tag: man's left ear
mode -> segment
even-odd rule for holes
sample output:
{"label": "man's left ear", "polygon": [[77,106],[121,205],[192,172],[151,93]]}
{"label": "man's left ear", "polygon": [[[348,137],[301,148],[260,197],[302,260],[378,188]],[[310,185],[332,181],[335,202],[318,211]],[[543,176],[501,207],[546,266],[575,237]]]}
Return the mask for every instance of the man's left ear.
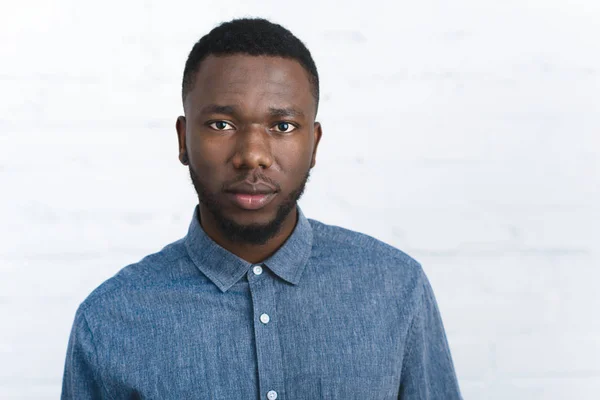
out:
{"label": "man's left ear", "polygon": [[316,161],[316,156],[317,150],[322,134],[322,128],[320,123],[315,121],[314,126],[314,146],[312,155],[311,168],[315,167]]}

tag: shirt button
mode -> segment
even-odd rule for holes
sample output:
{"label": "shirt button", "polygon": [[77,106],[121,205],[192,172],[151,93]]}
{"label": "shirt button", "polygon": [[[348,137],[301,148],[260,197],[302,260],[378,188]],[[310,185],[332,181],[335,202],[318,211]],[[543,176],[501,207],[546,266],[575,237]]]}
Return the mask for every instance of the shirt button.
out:
{"label": "shirt button", "polygon": [[276,391],[275,391],[272,390],[267,393],[267,399],[269,400],[273,400],[277,399],[277,395],[278,396]]}
{"label": "shirt button", "polygon": [[[268,314],[264,313],[260,315],[260,321],[265,324],[267,324],[270,320],[270,318]],[[274,391],[275,395],[276,397],[276,393]]]}
{"label": "shirt button", "polygon": [[253,267],[253,271],[255,275],[259,275],[262,274],[263,270],[262,267],[257,265]]}

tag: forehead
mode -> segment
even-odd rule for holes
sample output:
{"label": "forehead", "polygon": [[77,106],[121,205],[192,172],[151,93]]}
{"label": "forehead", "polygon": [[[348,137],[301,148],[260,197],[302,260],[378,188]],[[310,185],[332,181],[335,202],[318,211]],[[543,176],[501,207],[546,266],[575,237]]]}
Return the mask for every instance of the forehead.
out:
{"label": "forehead", "polygon": [[315,105],[308,73],[297,60],[278,57],[264,56],[235,55],[219,56],[211,55],[202,61],[199,69],[196,74],[194,84],[186,99],[184,105],[185,109],[198,109],[205,105],[211,104],[226,105],[235,105],[241,107],[266,107],[293,106],[304,109],[308,116],[313,113]]}

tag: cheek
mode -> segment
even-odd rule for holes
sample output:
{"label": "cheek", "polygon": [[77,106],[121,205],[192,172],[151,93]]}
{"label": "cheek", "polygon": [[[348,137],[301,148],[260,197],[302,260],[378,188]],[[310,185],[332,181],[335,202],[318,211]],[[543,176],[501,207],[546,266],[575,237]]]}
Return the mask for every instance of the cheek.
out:
{"label": "cheek", "polygon": [[302,154],[299,157],[298,164],[301,165],[304,170],[310,169],[310,165],[312,161],[312,143],[311,141],[307,141],[303,143],[300,149],[298,149],[298,154]]}
{"label": "cheek", "polygon": [[289,176],[289,181],[293,180],[295,184],[302,180],[310,168],[312,157],[312,153],[310,148],[304,145],[290,146],[282,149],[278,158],[282,169],[284,173]]}
{"label": "cheek", "polygon": [[218,147],[197,139],[187,143],[188,157],[191,165],[199,181],[205,186],[211,190],[218,190],[225,177],[223,176],[224,172],[223,163]]}
{"label": "cheek", "polygon": [[222,146],[220,146],[215,142],[199,138],[198,135],[190,135],[186,143],[188,152],[194,165],[208,167],[217,164],[222,151]]}

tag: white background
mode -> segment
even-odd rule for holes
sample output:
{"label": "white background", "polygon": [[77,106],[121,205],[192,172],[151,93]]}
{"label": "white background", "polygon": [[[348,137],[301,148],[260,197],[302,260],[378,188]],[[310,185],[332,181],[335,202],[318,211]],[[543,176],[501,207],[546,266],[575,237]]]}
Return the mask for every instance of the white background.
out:
{"label": "white background", "polygon": [[400,248],[421,262],[433,285],[443,317],[465,399],[598,399],[600,395],[599,240],[600,204],[600,4],[597,0],[343,1],[267,2],[229,1],[2,1],[0,16],[0,399],[55,399],[59,397],[67,341],[76,308],[95,287],[125,266],[185,235],[196,200],[186,169],[178,163],[175,118],[181,113],[180,84],[184,64],[193,43],[219,23],[235,16],[263,16],[288,27],[309,46],[320,72],[322,97],[319,119],[325,128],[315,167],[300,206],[308,217],[366,233]]}

